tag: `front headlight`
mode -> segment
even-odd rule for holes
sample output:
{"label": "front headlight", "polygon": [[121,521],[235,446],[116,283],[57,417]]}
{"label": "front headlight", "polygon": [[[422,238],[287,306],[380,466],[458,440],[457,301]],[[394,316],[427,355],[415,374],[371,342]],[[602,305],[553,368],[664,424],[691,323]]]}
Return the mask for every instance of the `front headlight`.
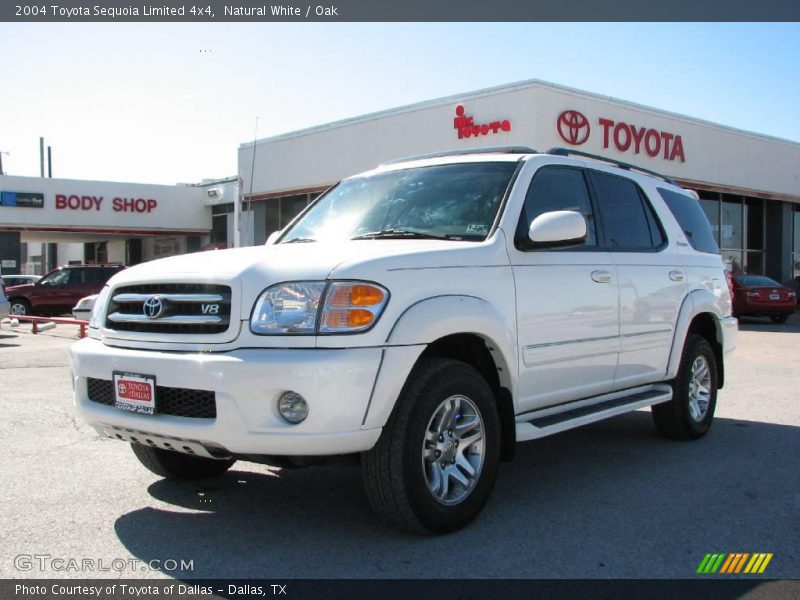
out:
{"label": "front headlight", "polygon": [[325,288],[325,282],[294,282],[274,285],[263,292],[256,303],[253,312],[250,324],[251,332],[258,334],[315,334],[317,312],[321,297]]}
{"label": "front headlight", "polygon": [[302,335],[355,333],[364,331],[372,327],[384,309],[389,297],[388,290],[376,284],[356,281],[326,282],[312,282],[283,283],[272,286],[263,292],[255,304],[250,323],[251,332],[263,335],[298,334]]}
{"label": "front headlight", "polygon": [[102,320],[104,315],[110,292],[110,286],[105,286],[98,295],[94,302],[94,303],[89,321],[89,327],[95,329],[100,329],[102,326]]}

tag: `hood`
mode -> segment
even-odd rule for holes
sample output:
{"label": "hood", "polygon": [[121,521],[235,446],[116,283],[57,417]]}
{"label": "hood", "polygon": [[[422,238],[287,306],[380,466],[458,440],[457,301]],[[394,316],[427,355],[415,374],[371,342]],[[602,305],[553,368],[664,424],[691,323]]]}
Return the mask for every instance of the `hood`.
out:
{"label": "hood", "polygon": [[241,279],[246,286],[250,281],[267,284],[293,280],[320,280],[328,278],[336,267],[344,263],[362,263],[378,257],[391,263],[402,261],[403,256],[433,253],[438,256],[442,252],[476,245],[472,243],[431,240],[359,240],[340,243],[325,243],[319,242],[283,244],[201,252],[156,260],[131,267],[114,276],[112,283],[143,282],[151,278],[163,280],[172,276],[198,276],[198,280]]}
{"label": "hood", "polygon": [[16,285],[10,286],[5,287],[5,291],[7,296],[11,294],[9,293],[23,294],[33,289],[34,284],[20,284]]}

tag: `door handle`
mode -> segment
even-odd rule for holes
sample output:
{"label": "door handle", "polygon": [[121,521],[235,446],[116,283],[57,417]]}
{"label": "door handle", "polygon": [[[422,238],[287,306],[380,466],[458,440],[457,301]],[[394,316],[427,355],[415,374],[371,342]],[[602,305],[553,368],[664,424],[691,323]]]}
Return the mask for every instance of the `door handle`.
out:
{"label": "door handle", "polygon": [[603,270],[596,270],[591,273],[592,280],[598,283],[608,283],[612,281],[612,275],[609,271]]}
{"label": "door handle", "polygon": [[683,272],[678,270],[673,270],[669,272],[669,277],[672,281],[679,282],[684,280],[685,276]]}

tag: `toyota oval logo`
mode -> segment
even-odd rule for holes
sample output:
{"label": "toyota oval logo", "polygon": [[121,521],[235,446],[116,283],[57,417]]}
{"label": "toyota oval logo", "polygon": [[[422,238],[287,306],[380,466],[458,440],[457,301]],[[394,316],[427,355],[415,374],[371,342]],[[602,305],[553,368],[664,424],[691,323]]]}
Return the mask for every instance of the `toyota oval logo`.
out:
{"label": "toyota oval logo", "polygon": [[557,129],[562,139],[566,142],[572,145],[580,145],[584,143],[588,140],[590,133],[590,126],[587,118],[581,113],[575,110],[565,110],[558,116],[557,123]]}
{"label": "toyota oval logo", "polygon": [[143,314],[149,319],[156,319],[163,313],[164,305],[162,298],[159,296],[152,296],[145,301],[143,307]]}

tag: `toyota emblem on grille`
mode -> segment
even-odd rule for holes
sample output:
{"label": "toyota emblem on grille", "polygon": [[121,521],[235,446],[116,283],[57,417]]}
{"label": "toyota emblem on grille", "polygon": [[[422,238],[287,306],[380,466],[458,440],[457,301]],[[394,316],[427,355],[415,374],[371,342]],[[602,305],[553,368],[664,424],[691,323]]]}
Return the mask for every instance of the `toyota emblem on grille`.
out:
{"label": "toyota emblem on grille", "polygon": [[145,301],[143,305],[143,314],[149,319],[156,319],[164,312],[164,302],[160,296],[152,296]]}

